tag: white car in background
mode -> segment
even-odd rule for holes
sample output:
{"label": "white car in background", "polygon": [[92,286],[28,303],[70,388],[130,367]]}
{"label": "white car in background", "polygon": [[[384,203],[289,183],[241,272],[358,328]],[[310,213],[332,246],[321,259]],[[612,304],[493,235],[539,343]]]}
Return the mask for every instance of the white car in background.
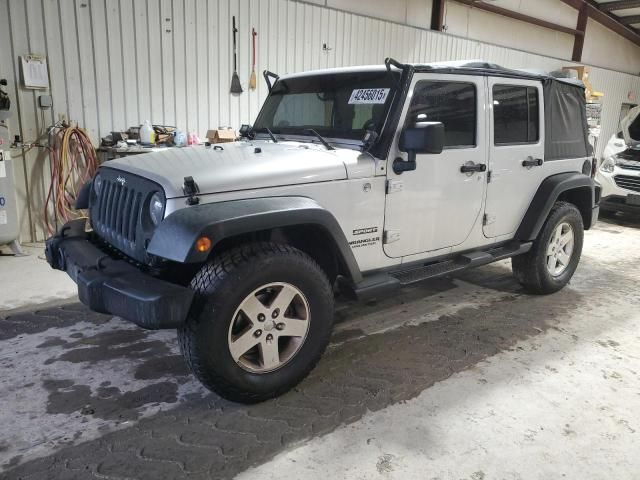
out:
{"label": "white car in background", "polygon": [[610,139],[603,153],[604,160],[597,170],[596,179],[602,188],[600,206],[601,210],[612,212],[620,211],[640,214],[640,106],[632,108],[621,122],[621,131]]}

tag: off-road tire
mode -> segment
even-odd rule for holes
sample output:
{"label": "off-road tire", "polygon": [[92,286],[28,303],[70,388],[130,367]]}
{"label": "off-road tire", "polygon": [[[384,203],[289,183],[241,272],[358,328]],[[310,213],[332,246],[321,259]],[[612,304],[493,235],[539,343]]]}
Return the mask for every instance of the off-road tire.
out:
{"label": "off-road tire", "polygon": [[[334,300],[331,285],[325,273],[313,259],[301,251],[290,246],[276,243],[261,242],[246,244],[223,252],[204,265],[192,280],[191,287],[196,293],[193,308],[184,326],[177,330],[181,350],[191,371],[208,388],[229,400],[244,403],[256,403],[283,394],[301,381],[315,366],[329,342],[333,322]],[[266,373],[251,373],[237,364],[230,352],[228,342],[229,327],[236,310],[245,297],[261,286],[272,282],[285,282],[298,288],[307,299],[310,311],[308,333],[300,349],[290,361],[275,371]]]}
{"label": "off-road tire", "polygon": [[[565,202],[556,202],[552,208],[543,226],[530,251],[524,254],[512,258],[512,266],[513,274],[529,293],[540,294],[548,294],[556,292],[563,288],[571,279],[578,265],[583,245],[584,229],[582,217],[578,209],[573,204]],[[573,229],[574,237],[574,246],[569,264],[562,274],[556,277],[551,274],[547,267],[547,248],[555,229],[563,222],[569,223]]]}

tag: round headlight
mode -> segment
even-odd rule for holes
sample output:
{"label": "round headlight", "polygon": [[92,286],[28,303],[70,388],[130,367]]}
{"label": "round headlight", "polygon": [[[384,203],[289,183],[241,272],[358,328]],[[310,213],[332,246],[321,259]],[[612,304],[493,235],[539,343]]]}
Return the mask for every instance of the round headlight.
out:
{"label": "round headlight", "polygon": [[613,173],[616,163],[616,156],[614,155],[605,160],[600,166],[600,170],[605,173]]}
{"label": "round headlight", "polygon": [[96,174],[93,180],[93,187],[95,192],[97,196],[100,196],[102,188],[103,183],[102,182],[102,178],[100,174]]}
{"label": "round headlight", "polygon": [[162,219],[164,211],[165,205],[163,196],[159,192],[155,192],[151,198],[149,210],[150,217],[154,225],[158,225]]}

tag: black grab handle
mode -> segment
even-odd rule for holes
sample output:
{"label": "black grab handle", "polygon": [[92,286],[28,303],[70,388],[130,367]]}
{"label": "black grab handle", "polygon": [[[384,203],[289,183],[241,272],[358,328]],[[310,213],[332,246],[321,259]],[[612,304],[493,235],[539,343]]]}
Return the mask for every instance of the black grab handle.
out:
{"label": "black grab handle", "polygon": [[479,172],[483,172],[486,171],[486,164],[474,164],[472,165],[465,165],[461,166],[460,171],[463,173]]}
{"label": "black grab handle", "polygon": [[524,167],[542,166],[543,164],[543,160],[539,158],[534,158],[530,157],[525,160],[523,160],[522,165]]}

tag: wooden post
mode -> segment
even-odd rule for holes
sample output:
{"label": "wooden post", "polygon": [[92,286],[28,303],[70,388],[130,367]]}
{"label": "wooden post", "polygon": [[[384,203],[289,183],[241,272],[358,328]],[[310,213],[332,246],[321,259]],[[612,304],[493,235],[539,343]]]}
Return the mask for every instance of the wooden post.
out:
{"label": "wooden post", "polygon": [[588,9],[586,5],[583,5],[579,10],[578,14],[577,25],[576,29],[582,33],[581,35],[576,34],[574,38],[574,44],[572,56],[572,61],[577,62],[581,62],[584,44],[586,30],[588,18],[589,18]]}
{"label": "wooden post", "polygon": [[431,30],[442,31],[444,26],[444,16],[445,0],[432,0],[432,7]]}

